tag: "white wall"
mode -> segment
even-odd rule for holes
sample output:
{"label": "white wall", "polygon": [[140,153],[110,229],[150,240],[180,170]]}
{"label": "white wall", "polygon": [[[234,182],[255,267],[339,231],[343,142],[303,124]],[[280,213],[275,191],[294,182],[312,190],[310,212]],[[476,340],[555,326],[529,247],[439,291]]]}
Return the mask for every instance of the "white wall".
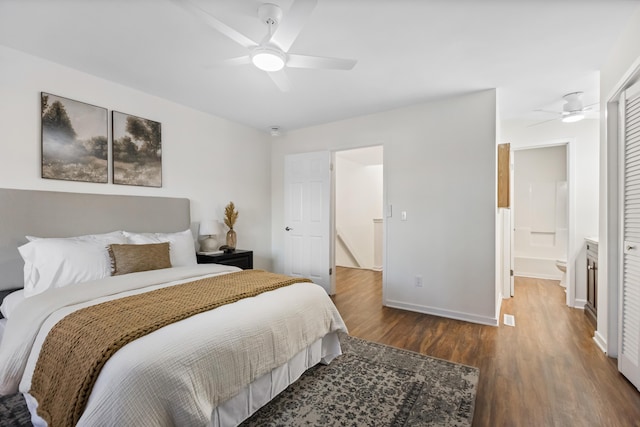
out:
{"label": "white wall", "polygon": [[512,206],[514,210],[514,275],[560,280],[562,275],[555,265],[556,259],[566,259],[568,231],[567,224],[567,165],[566,145],[514,151],[514,198]]}
{"label": "white wall", "polygon": [[[596,340],[612,357],[617,357],[618,341],[617,332],[618,314],[617,249],[610,246],[610,239],[614,239],[618,229],[617,214],[617,173],[617,140],[614,135],[610,138],[606,135],[611,132],[615,134],[615,114],[601,114],[600,148],[600,168],[599,181],[601,198],[599,205],[600,219],[598,257],[598,312]],[[600,88],[601,97],[600,102],[601,111],[605,111],[608,103],[616,91],[621,89],[621,85],[635,72],[640,71],[640,6],[626,24],[618,40],[612,49],[609,57],[602,66]]]}
{"label": "white wall", "polygon": [[[0,176],[0,187],[71,192],[180,197],[190,198],[192,221],[197,223],[202,219],[222,219],[224,207],[230,200],[234,201],[240,213],[237,226],[239,248],[254,249],[256,267],[270,268],[270,148],[268,136],[257,131],[82,72],[11,49],[0,46]],[[151,188],[42,179],[40,172],[40,95],[41,91],[158,121],[162,123],[163,188]]]}
{"label": "white wall", "polygon": [[[275,271],[283,271],[283,165],[286,154],[327,150],[338,150],[375,145],[384,145],[384,178],[387,204],[393,205],[393,217],[386,219],[386,249],[384,271],[384,299],[387,305],[482,323],[497,324],[496,305],[496,90],[488,90],[377,114],[364,116],[290,132],[274,143],[272,154],[272,236]],[[423,275],[425,285],[420,288],[414,286],[415,275]],[[400,221],[400,211],[407,211],[408,221]]]}
{"label": "white wall", "polygon": [[[374,268],[374,218],[382,218],[383,204],[383,165],[367,165],[352,161],[337,152],[335,156],[336,186],[335,206],[336,216],[336,228],[348,244],[359,262],[361,267],[370,269]],[[336,265],[352,267],[356,266],[337,241],[336,244]]]}
{"label": "white wall", "polygon": [[502,124],[502,142],[510,142],[513,149],[528,147],[541,147],[556,143],[562,143],[571,142],[570,150],[574,148],[575,163],[569,179],[573,179],[575,192],[568,197],[574,198],[576,210],[576,216],[572,219],[575,232],[573,243],[568,245],[573,249],[567,255],[568,266],[573,267],[575,274],[570,279],[575,290],[573,297],[575,307],[582,308],[586,301],[586,255],[585,238],[597,235],[598,231],[598,165],[599,151],[598,144],[599,124],[597,120],[588,119],[575,123],[564,123],[558,120],[534,126],[529,126],[538,122],[523,120],[505,120]]}

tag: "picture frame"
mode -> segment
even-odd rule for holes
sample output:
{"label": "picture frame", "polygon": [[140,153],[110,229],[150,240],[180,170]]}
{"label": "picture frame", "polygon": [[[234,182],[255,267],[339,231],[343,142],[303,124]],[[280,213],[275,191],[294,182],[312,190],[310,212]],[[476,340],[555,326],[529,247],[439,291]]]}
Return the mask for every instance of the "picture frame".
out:
{"label": "picture frame", "polygon": [[162,156],[161,123],[151,120],[112,110],[112,170],[114,184],[142,186],[149,187],[162,187]]}
{"label": "picture frame", "polygon": [[63,97],[45,92],[41,92],[41,177],[47,179],[51,179],[100,183],[108,183],[108,112],[105,108]]}

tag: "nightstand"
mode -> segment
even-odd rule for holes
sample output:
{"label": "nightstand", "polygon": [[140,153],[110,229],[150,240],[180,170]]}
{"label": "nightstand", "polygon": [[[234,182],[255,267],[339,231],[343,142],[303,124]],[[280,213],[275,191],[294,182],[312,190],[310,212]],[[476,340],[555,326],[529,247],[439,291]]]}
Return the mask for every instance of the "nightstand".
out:
{"label": "nightstand", "polygon": [[214,263],[238,267],[244,269],[253,269],[253,251],[236,249],[234,252],[228,253],[223,253],[208,255],[200,254],[196,254],[198,264]]}

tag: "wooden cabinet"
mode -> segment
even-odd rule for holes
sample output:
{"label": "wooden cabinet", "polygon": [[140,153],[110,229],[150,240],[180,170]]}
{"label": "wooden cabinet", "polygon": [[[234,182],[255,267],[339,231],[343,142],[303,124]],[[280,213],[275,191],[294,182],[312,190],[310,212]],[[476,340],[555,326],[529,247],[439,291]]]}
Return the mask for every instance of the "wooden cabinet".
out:
{"label": "wooden cabinet", "polygon": [[585,312],[595,326],[597,323],[597,302],[598,280],[597,276],[598,264],[598,245],[592,242],[587,242],[587,303],[585,306]]}
{"label": "wooden cabinet", "polygon": [[206,255],[204,254],[197,254],[197,262],[200,264],[213,263],[234,266],[244,269],[253,269],[253,252],[248,250],[240,250],[238,249],[233,252]]}

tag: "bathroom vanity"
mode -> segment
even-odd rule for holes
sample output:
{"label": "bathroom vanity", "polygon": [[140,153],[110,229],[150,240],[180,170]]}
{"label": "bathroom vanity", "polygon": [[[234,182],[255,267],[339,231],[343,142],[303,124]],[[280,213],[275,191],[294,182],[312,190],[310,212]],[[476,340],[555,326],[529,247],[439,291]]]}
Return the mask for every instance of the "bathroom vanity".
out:
{"label": "bathroom vanity", "polygon": [[585,305],[585,313],[595,326],[597,323],[597,298],[598,280],[597,276],[598,264],[598,240],[588,238],[586,240],[587,276],[587,302]]}

